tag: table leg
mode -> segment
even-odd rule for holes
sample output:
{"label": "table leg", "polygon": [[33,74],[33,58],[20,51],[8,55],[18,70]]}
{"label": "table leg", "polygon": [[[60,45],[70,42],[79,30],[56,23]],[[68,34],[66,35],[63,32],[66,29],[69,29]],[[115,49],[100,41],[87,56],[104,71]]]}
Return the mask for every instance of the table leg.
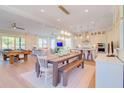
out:
{"label": "table leg", "polygon": [[26,54],[24,54],[24,61],[26,62],[28,58],[28,55]]}
{"label": "table leg", "polygon": [[6,59],[5,55],[3,55],[3,59],[5,62]]}
{"label": "table leg", "polygon": [[69,60],[66,60],[66,64],[70,63],[69,62]]}
{"label": "table leg", "polygon": [[14,55],[10,55],[10,64],[13,64],[14,62]]}
{"label": "table leg", "polygon": [[81,65],[82,68],[84,68],[84,60]]}
{"label": "table leg", "polygon": [[58,82],[58,75],[59,77],[58,68],[58,63],[53,63],[53,86],[57,86]]}
{"label": "table leg", "polygon": [[82,58],[82,52],[79,56],[80,61]]}
{"label": "table leg", "polygon": [[84,68],[84,60],[82,57],[83,53],[83,51],[81,51],[81,56],[80,54],[79,59],[82,60],[83,59],[83,61],[81,65],[82,68]]}
{"label": "table leg", "polygon": [[20,60],[19,55],[16,55],[17,60]]}
{"label": "table leg", "polygon": [[38,77],[39,77],[40,71],[40,67],[38,62],[36,62],[35,65],[35,69],[37,76]]}

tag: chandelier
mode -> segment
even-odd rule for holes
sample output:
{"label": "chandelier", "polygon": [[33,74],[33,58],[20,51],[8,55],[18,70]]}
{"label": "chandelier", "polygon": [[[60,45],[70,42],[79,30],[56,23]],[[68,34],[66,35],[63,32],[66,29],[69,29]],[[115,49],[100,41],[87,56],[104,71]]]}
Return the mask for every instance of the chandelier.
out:
{"label": "chandelier", "polygon": [[67,31],[61,30],[61,33],[58,35],[57,39],[63,41],[67,38],[69,38],[71,35],[71,33]]}

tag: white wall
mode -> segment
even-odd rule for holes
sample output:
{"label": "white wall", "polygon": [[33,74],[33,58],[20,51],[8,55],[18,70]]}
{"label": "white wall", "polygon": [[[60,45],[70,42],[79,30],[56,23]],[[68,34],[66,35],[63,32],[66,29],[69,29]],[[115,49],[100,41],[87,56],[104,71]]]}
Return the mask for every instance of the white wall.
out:
{"label": "white wall", "polygon": [[27,35],[25,35],[26,45],[26,49],[31,49],[35,46],[36,47],[38,47],[38,36],[34,35],[25,34]]}
{"label": "white wall", "polygon": [[120,47],[123,51],[124,49],[124,6],[120,6],[119,10],[120,8],[120,30],[119,28],[120,32],[119,30],[120,34]]}
{"label": "white wall", "polygon": [[117,30],[110,30],[112,31],[108,31],[106,35],[107,35],[107,43],[110,43],[112,40],[114,42],[114,46],[115,48],[119,48],[119,45],[120,41],[119,36],[120,34],[118,33],[121,33]]}
{"label": "white wall", "polygon": [[119,30],[120,34],[120,47],[123,51],[124,49],[124,20],[121,20],[120,23],[120,32]]}

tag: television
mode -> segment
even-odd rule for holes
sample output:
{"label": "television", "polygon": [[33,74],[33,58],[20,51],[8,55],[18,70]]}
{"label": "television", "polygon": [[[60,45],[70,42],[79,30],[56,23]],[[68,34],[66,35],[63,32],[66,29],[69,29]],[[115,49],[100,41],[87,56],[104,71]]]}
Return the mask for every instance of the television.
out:
{"label": "television", "polygon": [[63,43],[61,42],[57,42],[57,47],[63,47]]}

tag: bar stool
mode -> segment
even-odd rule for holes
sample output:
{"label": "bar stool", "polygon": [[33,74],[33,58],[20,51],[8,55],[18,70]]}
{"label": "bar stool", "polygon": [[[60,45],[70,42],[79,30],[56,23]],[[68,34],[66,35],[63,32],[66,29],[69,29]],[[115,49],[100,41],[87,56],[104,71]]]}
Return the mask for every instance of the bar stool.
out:
{"label": "bar stool", "polygon": [[93,56],[91,51],[89,50],[88,49],[87,60],[93,60]]}

